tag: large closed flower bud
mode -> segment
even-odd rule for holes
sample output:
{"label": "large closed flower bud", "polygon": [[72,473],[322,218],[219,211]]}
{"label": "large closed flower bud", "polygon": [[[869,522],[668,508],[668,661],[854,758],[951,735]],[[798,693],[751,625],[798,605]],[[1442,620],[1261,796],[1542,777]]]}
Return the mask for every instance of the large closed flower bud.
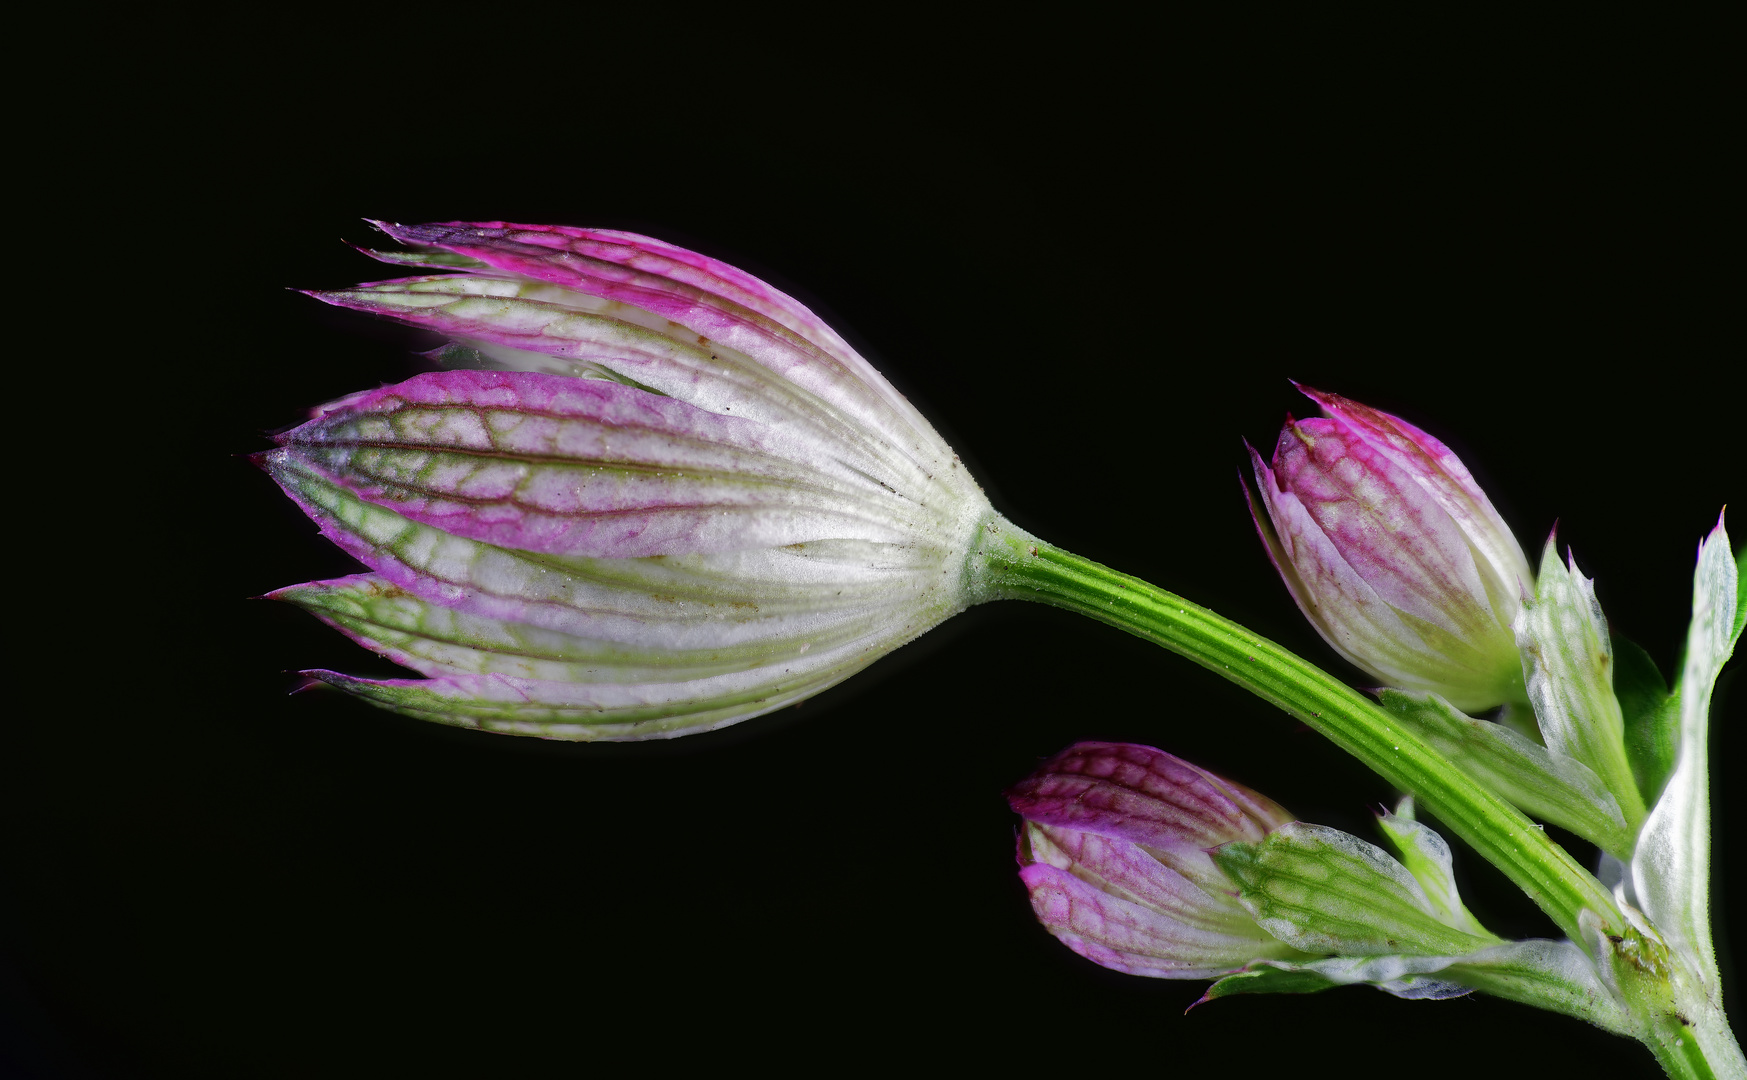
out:
{"label": "large closed flower bud", "polygon": [[1292,817],[1269,799],[1155,748],[1131,744],[1082,742],[1060,752],[1008,792],[1011,808],[1025,819],[1019,841],[1021,876],[1040,922],[1064,944],[1100,965],[1132,974],[1179,979],[1212,978],[1258,960],[1305,956],[1264,931],[1236,897],[1236,886],[1215,863],[1209,849],[1234,841],[1260,841]]}
{"label": "large closed flower bud", "polygon": [[449,337],[438,358],[469,369],[430,373],[328,405],[259,460],[330,538],[367,565],[368,573],[277,592],[425,679],[362,679],[321,670],[308,674],[386,708],[445,723],[565,739],[656,738],[716,727],[791,704],[837,682],[967,606],[966,555],[990,504],[930,424],[845,342],[796,301],[733,267],[643,236],[586,229],[460,223],[383,229],[416,250],[377,258],[463,271],[388,281],[314,295],[332,304],[391,317]]}
{"label": "large closed flower bud", "polygon": [[1520,657],[1511,627],[1534,576],[1519,545],[1461,461],[1438,440],[1400,419],[1345,398],[1302,387],[1326,416],[1286,423],[1270,464],[1250,449],[1260,501],[1250,500],[1256,525],[1271,558],[1301,610],[1334,649],[1387,686],[1439,693],[1459,708],[1474,711],[1507,702],[1525,702]]}

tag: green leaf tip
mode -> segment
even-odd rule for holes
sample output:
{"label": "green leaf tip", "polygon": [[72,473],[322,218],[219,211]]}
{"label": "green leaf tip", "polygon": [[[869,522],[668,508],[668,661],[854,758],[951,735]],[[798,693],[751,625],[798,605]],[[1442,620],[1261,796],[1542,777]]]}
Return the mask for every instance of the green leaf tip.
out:
{"label": "green leaf tip", "polygon": [[1335,829],[1295,821],[1277,830],[1259,843],[1231,843],[1214,849],[1214,859],[1238,887],[1238,899],[1268,933],[1302,951],[1352,957],[1392,955],[1460,955],[1493,944],[1497,939],[1459,930],[1445,923],[1420,882],[1403,866],[1374,845]]}

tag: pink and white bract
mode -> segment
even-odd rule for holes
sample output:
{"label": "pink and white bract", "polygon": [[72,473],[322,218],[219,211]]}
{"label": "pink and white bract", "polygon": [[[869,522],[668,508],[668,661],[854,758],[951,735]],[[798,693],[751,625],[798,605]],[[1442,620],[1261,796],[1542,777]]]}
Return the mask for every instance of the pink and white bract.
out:
{"label": "pink and white bract", "polygon": [[1300,386],[1325,412],[1325,418],[1291,420],[1283,427],[1271,465],[1250,449],[1261,504],[1250,501],[1257,530],[1296,603],[1326,641],[1345,658],[1391,687],[1440,693],[1459,708],[1473,711],[1508,702],[1525,703],[1521,663],[1512,628],[1524,592],[1533,589],[1534,578],[1520,546],[1461,461],[1437,439],[1398,418],[1338,396]]}
{"label": "pink and white bract", "polygon": [[327,405],[258,460],[290,496],[370,572],[276,592],[424,679],[363,679],[322,670],[307,674],[371,702],[416,717],[490,730],[578,740],[665,737],[722,726],[783,707],[834,684],[967,606],[966,556],[989,502],[933,427],[838,335],[795,300],[733,267],[653,239],[620,232],[541,226],[454,223],[383,229],[413,251],[372,254],[384,261],[461,270],[311,294],[331,304],[390,317],[449,337],[437,359],[466,369],[430,373]]}
{"label": "pink and white bract", "polygon": [[1213,978],[1259,960],[1306,956],[1265,932],[1236,898],[1234,885],[1209,855],[1209,849],[1234,841],[1260,841],[1293,816],[1263,796],[1156,749],[1134,744],[1082,742],[1060,752],[1008,792],[1009,805],[1025,820],[1018,841],[1018,858],[1035,913],[1046,928],[1074,951],[1103,966],[1131,974],[1178,979]]}

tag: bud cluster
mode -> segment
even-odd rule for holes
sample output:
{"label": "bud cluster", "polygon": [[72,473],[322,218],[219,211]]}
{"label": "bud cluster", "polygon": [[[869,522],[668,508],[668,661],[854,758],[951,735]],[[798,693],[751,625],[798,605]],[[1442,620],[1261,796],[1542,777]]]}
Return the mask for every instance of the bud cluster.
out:
{"label": "bud cluster", "polygon": [[[1062,751],[1008,793],[1024,822],[1018,849],[1022,876],[1041,924],[1075,951],[1103,966],[1144,976],[1216,979],[1204,999],[1251,992],[1301,992],[1362,982],[1404,997],[1445,997],[1478,989],[1559,1010],[1656,1043],[1644,1026],[1685,978],[1714,987],[1715,965],[1695,942],[1710,940],[1704,885],[1704,700],[1684,688],[1707,690],[1741,630],[1739,568],[1729,566],[1722,524],[1702,548],[1683,685],[1671,692],[1641,649],[1613,638],[1592,586],[1548,539],[1537,573],[1468,469],[1441,442],[1401,419],[1335,395],[1301,387],[1324,410],[1321,418],[1287,421],[1269,461],[1252,449],[1251,512],[1266,551],[1300,609],[1329,646],[1381,683],[1374,691],[1385,714],[1411,734],[1439,779],[1451,775],[1599,845],[1613,903],[1599,882],[1564,923],[1569,940],[1505,942],[1486,931],[1459,900],[1448,844],[1414,816],[1411,795],[1378,823],[1400,859],[1349,833],[1297,821],[1266,798],[1153,748],[1085,742]],[[1720,1031],[1706,991],[1688,999]],[[1528,822],[1500,817],[1510,842]]]}

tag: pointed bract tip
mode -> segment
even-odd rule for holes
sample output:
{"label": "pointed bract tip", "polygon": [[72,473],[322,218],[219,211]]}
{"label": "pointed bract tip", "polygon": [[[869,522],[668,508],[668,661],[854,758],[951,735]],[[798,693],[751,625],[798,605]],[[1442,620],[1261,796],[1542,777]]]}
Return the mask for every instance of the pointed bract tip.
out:
{"label": "pointed bract tip", "polygon": [[1339,408],[1348,403],[1348,399],[1334,393],[1323,391],[1317,388],[1290,379],[1299,392],[1316,403],[1325,413],[1331,409]]}
{"label": "pointed bract tip", "polygon": [[[346,307],[345,298],[348,292],[339,290],[334,291],[307,289],[292,289],[327,305],[339,307]],[[364,288],[376,283],[366,283],[359,288]]]}
{"label": "pointed bract tip", "polygon": [[1213,1000],[1210,993],[1205,992],[1202,996],[1190,1004],[1184,1011],[1183,1015],[1187,1015],[1197,1007]]}
{"label": "pointed bract tip", "polygon": [[[1719,513],[1717,521],[1713,528],[1699,539],[1697,549],[1700,557],[1702,558],[1706,546],[1720,540],[1726,540],[1728,535],[1725,526],[1724,520],[1727,508],[1726,503]],[[1730,551],[1731,556],[1734,551]]]}
{"label": "pointed bract tip", "polygon": [[296,672],[300,677],[297,683],[288,692],[288,696],[299,694],[315,689],[319,689],[329,686],[327,682],[315,676],[310,670]]}
{"label": "pointed bract tip", "polygon": [[1568,543],[1566,550],[1566,564],[1569,571],[1576,577],[1581,574],[1576,564],[1574,550]]}
{"label": "pointed bract tip", "polygon": [[[1257,494],[1261,493],[1266,484],[1273,482],[1278,490],[1279,483],[1273,472],[1270,462],[1266,459],[1245,439],[1243,443],[1249,457]],[[1248,499],[1251,490],[1245,482],[1243,488]],[[1243,479],[1243,472],[1240,466],[1239,473],[1240,483]]]}

